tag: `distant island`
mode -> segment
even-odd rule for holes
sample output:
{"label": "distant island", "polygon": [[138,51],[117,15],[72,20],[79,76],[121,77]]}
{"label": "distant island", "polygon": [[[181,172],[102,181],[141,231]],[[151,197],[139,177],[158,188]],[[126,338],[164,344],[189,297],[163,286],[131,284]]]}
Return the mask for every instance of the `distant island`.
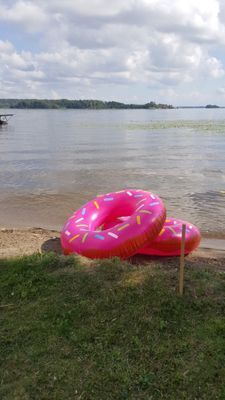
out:
{"label": "distant island", "polygon": [[224,106],[220,106],[212,104],[207,104],[209,105],[201,106],[179,106],[175,108],[182,109],[187,109],[189,108],[194,109],[198,108],[196,109],[212,109],[212,108],[216,109],[223,108],[221,109],[225,108]]}
{"label": "distant island", "polygon": [[205,106],[207,107],[205,108],[220,108],[220,106],[216,105],[209,104]]}
{"label": "distant island", "polygon": [[21,109],[171,109],[175,108],[171,105],[158,103],[151,101],[145,104],[125,104],[121,102],[112,101],[90,100],[75,100],[61,99],[57,100],[37,99],[0,99],[0,108]]}

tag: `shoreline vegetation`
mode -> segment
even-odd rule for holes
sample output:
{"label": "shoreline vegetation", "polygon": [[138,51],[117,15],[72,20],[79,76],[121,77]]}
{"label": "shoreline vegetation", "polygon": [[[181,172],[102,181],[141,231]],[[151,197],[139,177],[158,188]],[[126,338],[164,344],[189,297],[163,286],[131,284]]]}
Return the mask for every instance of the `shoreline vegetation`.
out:
{"label": "shoreline vegetation", "polygon": [[92,109],[96,110],[105,109],[145,109],[149,110],[164,109],[182,109],[197,108],[212,109],[225,108],[225,107],[212,104],[208,104],[204,106],[174,106],[170,104],[158,103],[151,101],[147,103],[143,104],[124,103],[115,101],[105,101],[93,99],[79,100],[59,99],[55,100],[47,99],[15,99],[0,99],[0,109],[41,109]]}
{"label": "shoreline vegetation", "polygon": [[121,102],[113,101],[104,101],[92,99],[82,100],[76,100],[60,99],[56,100],[40,99],[0,99],[0,108],[21,109],[97,109],[159,109],[171,109],[175,108],[171,105],[158,103],[151,101],[145,104],[126,104]]}

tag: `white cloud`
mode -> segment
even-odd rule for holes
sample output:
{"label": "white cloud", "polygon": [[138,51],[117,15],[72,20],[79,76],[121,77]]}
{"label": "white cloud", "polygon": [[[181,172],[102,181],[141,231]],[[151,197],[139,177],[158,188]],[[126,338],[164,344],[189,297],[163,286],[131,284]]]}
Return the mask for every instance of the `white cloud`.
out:
{"label": "white cloud", "polygon": [[5,54],[10,53],[13,51],[13,45],[7,40],[8,41],[4,41],[0,40],[0,54],[3,53]]}
{"label": "white cloud", "polygon": [[224,69],[221,61],[220,61],[215,57],[209,57],[206,61],[206,70],[210,76],[211,75],[214,78],[219,78],[224,76]]}
{"label": "white cloud", "polygon": [[11,7],[7,6],[7,1],[0,3],[0,20],[14,23],[19,24],[23,27],[23,25],[28,32],[33,32],[40,31],[43,27],[43,25],[47,23],[48,19],[48,15],[40,7],[35,4],[35,2],[19,0],[13,3]]}
{"label": "white cloud", "polygon": [[[103,96],[110,99],[109,84],[111,93],[119,99],[129,99],[131,94],[142,102],[150,97],[166,102],[165,98],[158,98],[163,93],[167,93],[168,101],[183,101],[185,91],[188,84],[196,104],[196,92],[201,98],[202,82],[210,95],[216,96],[218,84],[222,87],[221,81],[224,77],[225,15],[225,8],[222,0],[173,0],[115,0],[111,2],[104,0],[48,0],[12,1],[0,0],[0,21],[11,28],[10,40],[0,40],[0,77],[3,82],[7,80],[7,85],[2,84],[1,91],[8,96],[29,97],[32,89],[32,95],[39,97],[84,97],[94,95],[99,98]],[[22,51],[23,45],[17,39],[22,36],[25,48],[30,50]],[[38,51],[33,49],[38,41]]]}
{"label": "white cloud", "polygon": [[[56,9],[64,13],[64,12],[77,15],[77,14],[93,18],[94,17],[107,17],[116,16],[123,11],[128,9],[133,2],[133,0],[129,1],[125,0],[114,0],[113,2],[109,2],[104,0],[93,0],[89,1],[77,0],[76,1],[70,0],[64,0],[63,2],[59,0],[49,0],[48,3],[48,7],[52,10]],[[40,3],[45,4],[42,0]]]}

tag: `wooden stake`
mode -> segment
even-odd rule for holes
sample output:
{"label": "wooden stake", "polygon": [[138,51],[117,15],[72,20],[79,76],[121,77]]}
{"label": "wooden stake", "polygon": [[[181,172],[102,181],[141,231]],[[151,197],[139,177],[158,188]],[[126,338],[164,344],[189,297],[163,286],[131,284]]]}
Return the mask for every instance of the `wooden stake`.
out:
{"label": "wooden stake", "polygon": [[184,264],[185,246],[185,241],[186,225],[184,224],[182,224],[182,235],[181,246],[180,263],[179,280],[179,295],[183,296],[184,280]]}

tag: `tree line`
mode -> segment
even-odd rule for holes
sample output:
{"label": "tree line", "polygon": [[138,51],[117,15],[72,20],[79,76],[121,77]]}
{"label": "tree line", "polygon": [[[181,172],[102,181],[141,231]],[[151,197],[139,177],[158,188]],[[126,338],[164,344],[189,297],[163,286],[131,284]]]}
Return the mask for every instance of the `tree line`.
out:
{"label": "tree line", "polygon": [[23,109],[171,109],[175,108],[171,105],[158,103],[151,101],[147,103],[143,104],[127,104],[120,102],[112,101],[90,100],[75,100],[61,99],[57,100],[39,99],[0,99],[0,108]]}

